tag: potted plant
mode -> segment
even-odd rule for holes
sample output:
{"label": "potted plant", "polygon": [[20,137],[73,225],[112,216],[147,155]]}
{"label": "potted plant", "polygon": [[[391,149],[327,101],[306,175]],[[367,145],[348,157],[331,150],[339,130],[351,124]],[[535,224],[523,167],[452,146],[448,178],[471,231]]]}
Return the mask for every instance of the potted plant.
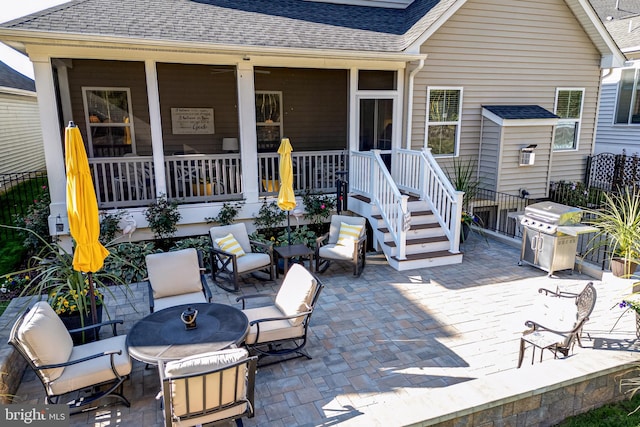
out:
{"label": "potted plant", "polygon": [[603,205],[598,209],[585,209],[585,213],[591,217],[584,222],[599,229],[590,242],[602,242],[592,246],[592,250],[607,244],[611,260],[611,266],[614,276],[629,278],[633,274],[640,260],[640,195],[634,189],[626,188],[619,194],[604,194]]}
{"label": "potted plant", "polygon": [[[105,293],[113,295],[110,285],[126,285],[119,275],[108,272],[103,269],[92,274],[93,295],[91,291],[87,274],[74,270],[73,265],[73,255],[56,242],[51,243],[31,230],[1,225],[4,227],[18,229],[34,234],[41,242],[42,248],[30,258],[26,267],[22,270],[9,274],[9,276],[28,276],[30,280],[26,281],[19,294],[20,297],[28,297],[41,298],[45,295],[49,303],[69,329],[91,325],[91,298],[95,298],[99,324],[104,302]],[[73,337],[75,342],[85,342],[93,338],[89,333]],[[108,316],[106,306],[104,309]]]}

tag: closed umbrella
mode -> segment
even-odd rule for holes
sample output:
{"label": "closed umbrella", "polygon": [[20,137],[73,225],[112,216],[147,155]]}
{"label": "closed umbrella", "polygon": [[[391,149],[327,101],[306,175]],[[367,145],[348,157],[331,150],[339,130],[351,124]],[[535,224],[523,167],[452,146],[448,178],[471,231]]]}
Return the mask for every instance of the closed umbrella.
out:
{"label": "closed umbrella", "polygon": [[[71,121],[65,131],[65,158],[67,187],[67,210],[70,232],[76,243],[73,262],[73,268],[77,271],[88,273],[89,293],[92,297],[94,293],[92,273],[101,269],[105,258],[109,255],[109,251],[99,242],[100,227],[97,201],[82,137],[78,128]],[[93,323],[97,323],[95,298],[90,297]]]}
{"label": "closed umbrella", "polygon": [[279,161],[280,188],[279,191],[277,205],[283,210],[287,211],[288,240],[289,245],[291,245],[290,229],[290,213],[296,206],[296,202],[293,187],[293,170],[291,154],[293,150],[288,138],[283,138],[277,152],[280,156]]}

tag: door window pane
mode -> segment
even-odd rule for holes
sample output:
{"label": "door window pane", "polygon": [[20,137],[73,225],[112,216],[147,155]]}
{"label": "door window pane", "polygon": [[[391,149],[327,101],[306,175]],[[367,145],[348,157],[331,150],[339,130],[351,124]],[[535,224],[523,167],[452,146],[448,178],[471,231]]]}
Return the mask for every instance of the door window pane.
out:
{"label": "door window pane", "polygon": [[390,150],[392,146],[393,99],[360,99],[359,147],[360,151],[368,151],[372,149]]}

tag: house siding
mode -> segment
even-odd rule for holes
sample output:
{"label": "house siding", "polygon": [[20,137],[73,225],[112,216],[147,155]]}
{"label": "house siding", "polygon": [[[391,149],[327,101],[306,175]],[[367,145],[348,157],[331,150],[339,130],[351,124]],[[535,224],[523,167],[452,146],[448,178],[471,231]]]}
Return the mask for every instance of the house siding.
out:
{"label": "house siding", "polygon": [[[621,77],[622,69],[614,69],[611,73],[603,79],[600,107],[596,136],[595,153],[608,153],[621,154],[624,148],[627,154],[632,154],[640,152],[640,125],[634,125],[614,124],[614,118],[616,109],[618,85]],[[640,62],[636,62],[635,67],[640,66]]]}
{"label": "house siding", "polygon": [[[553,112],[557,87],[585,88],[585,98],[578,151],[554,152],[549,173],[549,179],[583,179],[587,157],[592,150],[600,75],[600,55],[565,3],[553,0],[505,2],[497,0],[470,0],[463,6],[421,47],[421,52],[428,55],[424,68],[416,75],[414,90],[413,131],[411,147],[417,149],[423,145],[425,137],[426,96],[428,86],[460,86],[464,88],[460,150],[460,156],[477,157],[479,151],[482,105],[536,104]],[[540,178],[528,169],[525,177],[519,172],[520,188],[536,184],[532,180]],[[541,152],[536,150],[536,162],[542,162]],[[512,178],[506,173],[500,177],[501,182]],[[540,142],[529,139],[529,143],[546,143],[550,136]],[[517,169],[517,161],[504,158],[504,162],[514,163]],[[513,186],[501,184],[498,188],[507,189]]]}
{"label": "house siding", "polygon": [[498,164],[500,160],[501,138],[502,136],[501,127],[497,124],[486,118],[482,118],[483,121],[480,157],[478,161],[479,174],[479,178],[482,188],[496,191],[498,182]]}
{"label": "house siding", "polygon": [[35,171],[44,169],[45,165],[44,150],[39,118],[37,99],[35,95],[31,96],[18,95],[0,92],[0,174]]}

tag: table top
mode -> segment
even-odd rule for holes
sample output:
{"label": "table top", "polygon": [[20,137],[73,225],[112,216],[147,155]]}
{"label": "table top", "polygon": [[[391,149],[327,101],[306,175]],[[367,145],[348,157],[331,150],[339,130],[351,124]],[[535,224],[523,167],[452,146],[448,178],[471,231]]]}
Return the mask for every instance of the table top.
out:
{"label": "table top", "polygon": [[[126,340],[130,355],[136,359],[146,363],[157,364],[160,360],[165,361],[175,360],[196,354],[221,350],[241,343],[247,335],[249,328],[249,323],[247,317],[241,310],[224,304],[212,303],[199,303],[175,306],[160,310],[145,317],[136,323],[128,333]],[[181,313],[189,307],[199,310],[196,319],[197,326],[195,329],[187,330],[181,319]]]}
{"label": "table top", "polygon": [[282,246],[278,247],[274,247],[274,250],[281,256],[285,258],[300,256],[306,256],[314,253],[314,251],[303,244],[294,244],[296,245]]}

